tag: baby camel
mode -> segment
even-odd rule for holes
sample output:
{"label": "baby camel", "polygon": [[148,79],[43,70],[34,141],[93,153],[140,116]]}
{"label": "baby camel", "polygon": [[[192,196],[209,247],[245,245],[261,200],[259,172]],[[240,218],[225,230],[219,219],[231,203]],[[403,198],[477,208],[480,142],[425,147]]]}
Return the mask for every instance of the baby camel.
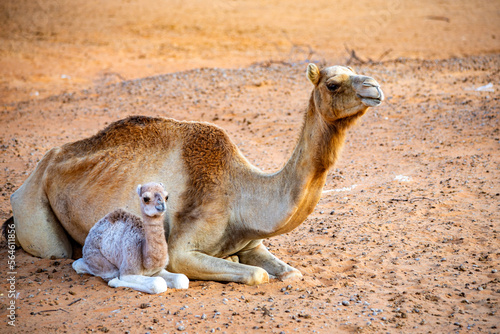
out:
{"label": "baby camel", "polygon": [[168,195],[161,183],[151,183],[136,187],[140,199],[142,219],[126,211],[119,209],[108,214],[92,227],[85,241],[83,249],[83,258],[77,260],[72,264],[77,273],[88,273],[103,278],[112,287],[128,287],[147,293],[161,293],[167,290],[167,287],[187,289],[189,284],[188,278],[182,274],[175,274],[167,272],[165,268],[168,263],[168,249],[165,237],[163,217],[166,210],[166,202]]}

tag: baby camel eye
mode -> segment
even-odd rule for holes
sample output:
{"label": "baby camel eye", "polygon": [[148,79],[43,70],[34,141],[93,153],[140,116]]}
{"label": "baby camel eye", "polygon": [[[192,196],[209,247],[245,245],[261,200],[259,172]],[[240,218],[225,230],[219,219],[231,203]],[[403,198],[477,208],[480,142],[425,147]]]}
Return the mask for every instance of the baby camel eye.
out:
{"label": "baby camel eye", "polygon": [[144,197],[143,199],[146,204],[150,202],[150,198],[148,197]]}
{"label": "baby camel eye", "polygon": [[329,91],[333,92],[339,89],[340,86],[334,83],[327,83],[326,85]]}

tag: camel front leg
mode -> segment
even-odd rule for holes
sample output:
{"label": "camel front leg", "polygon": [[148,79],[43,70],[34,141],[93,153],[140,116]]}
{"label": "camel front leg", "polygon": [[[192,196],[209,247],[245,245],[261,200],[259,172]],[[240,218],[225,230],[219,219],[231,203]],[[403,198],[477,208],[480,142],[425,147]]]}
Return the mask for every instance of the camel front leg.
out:
{"label": "camel front leg", "polygon": [[266,247],[262,244],[262,240],[257,240],[238,253],[237,254],[241,263],[262,268],[266,270],[272,276],[281,280],[299,278],[303,277],[300,271],[292,267],[280,260],[268,251]]}
{"label": "camel front leg", "polygon": [[190,279],[209,280],[217,281],[236,282],[243,283],[249,285],[257,285],[269,282],[269,275],[264,269],[257,267],[229,261],[219,258],[213,257],[197,251],[190,251],[186,252],[180,251],[170,253],[170,261],[168,266],[169,270],[176,272],[183,273]]}

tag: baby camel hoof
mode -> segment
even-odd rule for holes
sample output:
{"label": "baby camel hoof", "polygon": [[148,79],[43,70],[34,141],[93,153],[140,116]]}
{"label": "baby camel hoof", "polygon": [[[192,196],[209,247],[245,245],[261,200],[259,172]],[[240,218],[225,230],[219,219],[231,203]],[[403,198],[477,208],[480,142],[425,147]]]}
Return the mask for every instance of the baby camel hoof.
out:
{"label": "baby camel hoof", "polygon": [[155,277],[152,282],[149,293],[154,294],[159,294],[164,292],[167,291],[168,287],[166,282],[163,278],[157,277]]}
{"label": "baby camel hoof", "polygon": [[115,288],[120,286],[120,282],[119,278],[116,277],[112,279],[108,282],[108,286]]}
{"label": "baby camel hoof", "polygon": [[178,274],[177,276],[172,283],[172,288],[177,289],[188,289],[189,287],[189,281],[188,277],[182,274]]}
{"label": "baby camel hoof", "polygon": [[299,270],[295,269],[292,270],[287,272],[286,272],[280,275],[278,278],[279,279],[283,281],[286,280],[294,280],[302,278],[303,276]]}

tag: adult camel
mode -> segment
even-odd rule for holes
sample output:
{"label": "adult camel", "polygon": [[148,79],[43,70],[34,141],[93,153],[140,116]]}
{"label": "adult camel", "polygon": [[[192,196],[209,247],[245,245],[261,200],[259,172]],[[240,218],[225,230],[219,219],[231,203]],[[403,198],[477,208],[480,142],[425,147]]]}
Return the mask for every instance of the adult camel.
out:
{"label": "adult camel", "polygon": [[224,130],[212,124],[199,122],[182,122],[170,119],[136,116],[117,121],[92,137],[51,149],[43,158],[26,181],[11,197],[17,242],[28,252],[39,257],[71,257],[73,250],[67,234],[82,245],[90,229],[104,215],[120,207],[140,216],[140,209],[134,190],[136,185],[153,181],[162,182],[170,195],[168,208],[164,221],[170,261],[166,269],[171,272],[182,273],[193,279],[240,282],[251,285],[265,283],[272,277],[283,279],[302,276],[300,272],[272,255],[262,243],[263,239],[289,232],[303,222],[319,201],[328,171],[337,159],[344,141],[346,130],[371,107],[379,106],[384,97],[379,84],[372,78],[356,74],[352,69],[340,65],[321,69],[310,63],[307,68],[307,77],[314,86],[305,115],[300,137],[291,157],[281,170],[274,173],[265,173],[250,164]]}

